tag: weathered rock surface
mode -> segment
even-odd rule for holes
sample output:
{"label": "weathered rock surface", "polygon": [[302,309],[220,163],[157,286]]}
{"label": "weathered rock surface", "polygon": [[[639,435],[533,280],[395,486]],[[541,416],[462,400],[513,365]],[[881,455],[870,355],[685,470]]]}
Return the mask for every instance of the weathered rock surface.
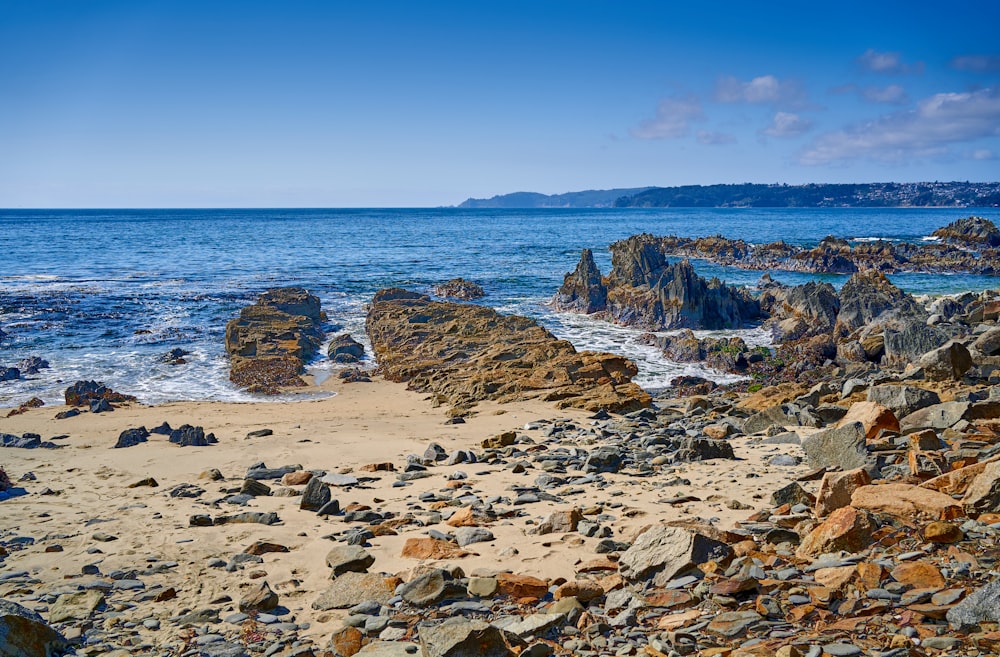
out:
{"label": "weathered rock surface", "polygon": [[812,467],[838,467],[843,470],[852,470],[872,465],[872,460],[867,450],[864,426],[859,421],[841,426],[816,432],[802,440],[802,447]]}
{"label": "weathered rock surface", "polygon": [[934,231],[932,235],[939,238],[945,242],[974,247],[989,247],[993,248],[1000,247],[1000,230],[989,220],[981,217],[971,216],[966,218],[962,218]]}
{"label": "weathered rock surface", "polygon": [[552,302],[554,307],[559,310],[577,312],[589,314],[607,310],[607,287],[589,249],[583,249],[579,263],[574,271],[565,275],[564,282],[557,292]]}
{"label": "weathered rock surface", "polygon": [[356,363],[363,359],[365,354],[364,346],[358,342],[349,334],[346,333],[335,336],[327,346],[327,354],[329,359],[337,363],[350,364]]}
{"label": "weathered rock surface", "polygon": [[[521,639],[481,620],[470,620],[462,618],[451,618],[438,625],[424,628],[420,634],[421,648],[425,657],[514,657],[521,652],[525,645]],[[518,647],[518,652],[513,651],[513,647]]]}
{"label": "weathered rock surface", "polygon": [[935,491],[903,483],[888,483],[888,484],[864,486],[853,491],[851,503],[854,507],[909,520],[928,518],[934,520],[945,520],[959,517],[962,512],[961,505],[949,496]]}
{"label": "weathered rock surface", "polygon": [[808,557],[841,550],[857,553],[868,546],[876,527],[874,519],[868,511],[846,506],[833,511],[828,518],[815,528],[802,540],[797,551],[800,556]]}
{"label": "weathered rock surface", "polygon": [[731,549],[726,544],[682,528],[665,525],[656,525],[640,534],[629,549],[622,553],[619,563],[619,571],[624,578],[631,581],[647,580],[656,586],[662,586],[674,578],[687,573],[698,565],[710,560],[721,561],[731,555]]}
{"label": "weathered rock surface", "polygon": [[289,287],[269,290],[261,294],[256,303],[242,309],[238,318],[231,320],[226,327],[226,348],[231,360],[230,380],[235,384],[252,392],[275,394],[283,387],[297,387],[306,385],[300,376],[307,361],[317,353],[323,340],[322,319],[319,299],[302,288]]}
{"label": "weathered rock surface", "polygon": [[137,401],[134,396],[118,393],[100,382],[90,380],[78,381],[65,390],[65,405],[76,407],[89,406],[96,401],[104,401],[110,404],[126,403]]}
{"label": "weathered rock surface", "polygon": [[41,616],[20,605],[0,598],[0,657],[57,657],[70,651],[70,644],[61,634],[47,625]]}
{"label": "weathered rock surface", "polygon": [[503,316],[488,308],[473,305],[431,301],[428,297],[397,290],[383,290],[375,295],[365,325],[383,374],[388,380],[406,382],[411,389],[436,394],[453,406],[469,405],[484,400],[508,401],[537,398],[595,411],[601,409],[616,412],[633,411],[650,405],[650,397],[630,380],[638,372],[633,362],[622,357],[592,352],[577,352],[569,342],[557,339],[531,319],[515,316]]}
{"label": "weathered rock surface", "polygon": [[468,301],[486,296],[483,288],[477,284],[462,278],[455,278],[447,281],[434,287],[434,294],[439,297],[456,299],[464,301]]}

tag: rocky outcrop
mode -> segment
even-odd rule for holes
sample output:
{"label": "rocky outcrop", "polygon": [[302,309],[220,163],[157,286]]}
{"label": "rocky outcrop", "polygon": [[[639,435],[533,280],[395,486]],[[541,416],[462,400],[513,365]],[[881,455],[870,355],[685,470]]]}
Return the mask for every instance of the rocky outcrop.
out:
{"label": "rocky outcrop", "polygon": [[365,356],[365,351],[364,346],[353,338],[350,334],[345,333],[335,336],[327,346],[327,354],[329,359],[335,362],[345,364],[351,364],[359,362]]}
{"label": "rocky outcrop", "polygon": [[256,303],[242,309],[239,317],[230,321],[226,327],[226,348],[231,360],[230,380],[238,386],[257,393],[277,394],[282,387],[298,387],[306,385],[299,375],[304,371],[305,363],[317,353],[323,340],[322,317],[319,299],[302,288],[289,287],[269,290],[261,294]]}
{"label": "rocky outcrop", "polygon": [[970,247],[986,247],[993,248],[1000,247],[1000,230],[989,220],[981,217],[971,216],[966,218],[962,218],[934,231],[932,235],[945,242]]}
{"label": "rocky outcrop", "polygon": [[482,287],[475,283],[466,280],[462,278],[455,278],[447,281],[434,287],[434,294],[439,297],[463,300],[467,301],[484,297],[485,293]]}
{"label": "rocky outcrop", "polygon": [[761,309],[770,317],[764,325],[772,334],[779,343],[829,333],[833,330],[840,310],[840,301],[832,284],[812,282],[796,286],[786,286],[772,281],[769,275],[765,274],[760,285],[762,289],[760,300]]}
{"label": "rocky outcrop", "polygon": [[483,400],[509,401],[532,398],[558,402],[561,407],[572,406],[593,410],[628,411],[648,406],[651,397],[630,380],[637,372],[635,364],[624,358],[605,353],[579,352],[567,341],[559,340],[531,319],[518,316],[503,316],[483,306],[433,301],[428,297],[398,289],[387,289],[375,294],[366,321],[366,328],[382,373],[389,380],[409,383],[410,389],[433,393],[452,406],[465,407]]}
{"label": "rocky outcrop", "polygon": [[78,381],[66,389],[64,396],[66,405],[74,407],[89,406],[95,402],[105,402],[109,404],[127,403],[137,401],[134,396],[124,394],[116,392],[102,383],[90,380],[92,381]]}
{"label": "rocky outcrop", "polygon": [[922,313],[926,319],[926,313],[919,308],[913,298],[892,284],[882,272],[874,270],[866,270],[852,275],[845,283],[840,292],[840,309],[837,319],[835,330],[838,335],[846,337],[855,331],[869,324],[889,311],[917,315]]}
{"label": "rocky outcrop", "polygon": [[558,310],[584,313],[589,314],[606,310],[607,306],[607,288],[597,267],[591,249],[583,249],[579,263],[574,271],[565,275],[564,282],[557,292],[552,304]]}

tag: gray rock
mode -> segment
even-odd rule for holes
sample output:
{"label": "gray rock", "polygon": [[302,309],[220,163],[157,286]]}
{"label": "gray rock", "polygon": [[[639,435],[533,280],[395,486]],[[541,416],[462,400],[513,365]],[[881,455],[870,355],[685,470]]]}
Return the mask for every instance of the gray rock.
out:
{"label": "gray rock", "polygon": [[16,603],[0,598],[0,657],[54,657],[70,652],[70,646],[65,637],[47,625],[40,615]]}
{"label": "gray rock", "polygon": [[971,517],[977,517],[984,513],[992,513],[1000,510],[1000,462],[993,462],[988,464],[982,472],[970,484],[962,501],[966,513]]}
{"label": "gray rock", "polygon": [[785,426],[799,426],[818,427],[819,423],[816,417],[795,404],[789,403],[774,406],[752,415],[743,422],[743,433],[752,434],[764,431],[772,425]]}
{"label": "gray rock", "polygon": [[300,502],[300,509],[318,512],[326,504],[331,500],[332,496],[331,492],[326,483],[314,476],[307,483],[302,495]]}
{"label": "gray rock", "polygon": [[448,572],[440,569],[434,569],[402,585],[399,590],[399,595],[407,602],[416,606],[423,607],[435,604],[449,596],[464,597],[465,589],[456,583]]}
{"label": "gray rock", "polygon": [[364,573],[374,563],[375,558],[361,546],[347,545],[339,545],[332,548],[326,556],[326,563],[332,569],[331,578],[335,578],[347,572],[355,572]]}
{"label": "gray rock", "polygon": [[900,433],[905,434],[911,433],[925,429],[931,429],[942,430],[950,427],[962,420],[970,407],[970,402],[953,401],[928,406],[905,416],[900,421]]}
{"label": "gray rock", "polygon": [[619,570],[624,578],[631,581],[651,580],[655,586],[663,586],[670,580],[694,570],[697,565],[710,560],[721,560],[731,554],[731,550],[726,544],[692,532],[682,528],[665,525],[657,525],[640,534],[631,547],[622,554],[619,561]]}
{"label": "gray rock", "polygon": [[868,389],[867,400],[878,403],[892,410],[898,419],[919,410],[940,403],[940,398],[936,392],[917,387],[904,385],[879,385]]}
{"label": "gray rock", "polygon": [[620,469],[624,455],[620,449],[612,446],[602,446],[593,450],[587,457],[583,466],[583,471],[590,473],[615,473]]}
{"label": "gray rock", "polygon": [[607,288],[603,282],[601,273],[594,260],[590,249],[583,249],[580,261],[574,271],[565,275],[563,284],[556,293],[553,304],[558,310],[578,312],[588,314],[605,310],[607,306]]}
{"label": "gray rock", "polygon": [[513,657],[517,654],[511,649],[511,645],[522,648],[526,645],[520,638],[482,621],[459,618],[451,618],[438,625],[420,628],[420,642],[424,657]]}
{"label": "gray rock", "polygon": [[150,435],[149,431],[144,427],[126,429],[121,434],[113,448],[125,448],[134,446],[146,442]]}
{"label": "gray rock", "polygon": [[841,427],[822,430],[802,440],[802,447],[807,456],[810,465],[817,468],[835,466],[845,471],[872,465],[874,461],[867,451],[864,426],[859,422],[854,422]]}
{"label": "gray rock", "polygon": [[459,546],[465,546],[476,543],[493,541],[495,538],[492,532],[487,529],[480,527],[461,527],[455,530],[455,539]]}
{"label": "gray rock", "polygon": [[346,609],[367,601],[374,601],[385,605],[394,595],[394,586],[386,575],[378,573],[364,573],[346,572],[334,580],[329,588],[322,592],[318,598],[312,604],[313,609],[323,611],[334,609]]}
{"label": "gray rock", "polygon": [[947,612],[946,618],[953,629],[958,630],[969,628],[985,621],[992,622],[1000,622],[1000,579],[996,579],[984,587],[971,594]]}
{"label": "gray rock", "polygon": [[925,378],[929,380],[960,380],[963,374],[973,366],[973,359],[968,349],[961,343],[952,340],[938,348],[923,354],[917,361],[916,365],[923,370]]}
{"label": "gray rock", "polygon": [[672,459],[676,462],[692,462],[716,459],[736,459],[732,446],[728,441],[705,438],[688,437],[682,440],[678,450]]}

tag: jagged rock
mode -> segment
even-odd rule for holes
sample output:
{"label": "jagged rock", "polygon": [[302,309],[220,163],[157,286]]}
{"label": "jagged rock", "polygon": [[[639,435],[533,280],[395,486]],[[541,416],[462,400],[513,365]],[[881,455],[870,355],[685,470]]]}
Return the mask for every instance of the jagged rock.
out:
{"label": "jagged rock", "polygon": [[590,473],[618,472],[621,466],[624,456],[623,452],[614,446],[606,445],[597,448],[590,452],[584,462],[583,471]]}
{"label": "jagged rock", "polygon": [[817,418],[810,413],[791,403],[773,406],[750,416],[743,422],[743,432],[747,434],[754,434],[764,431],[773,425],[782,426],[799,426],[818,427],[819,423]]}
{"label": "jagged rock", "polygon": [[71,652],[71,645],[60,633],[48,626],[38,614],[18,604],[4,599],[0,599],[0,657],[55,657]]}
{"label": "jagged rock", "polygon": [[796,553],[801,557],[810,557],[841,550],[849,552],[858,552],[870,546],[876,525],[872,516],[868,511],[846,506],[832,512],[828,518],[810,532],[801,542]]}
{"label": "jagged rock", "polygon": [[925,407],[903,417],[900,421],[900,431],[905,434],[927,429],[934,429],[941,430],[951,427],[964,418],[970,409],[970,403],[955,401],[941,403]]}
{"label": "jagged rock", "polygon": [[378,573],[365,573],[347,572],[334,579],[332,583],[312,604],[313,610],[324,611],[334,609],[345,609],[370,600],[384,604],[394,595],[395,589],[399,582],[397,578]]}
{"label": "jagged rock", "polygon": [[985,586],[974,592],[959,603],[947,611],[946,617],[952,629],[958,630],[968,629],[983,622],[1000,622],[1000,579],[996,579]]}
{"label": "jagged rock", "polygon": [[363,359],[365,352],[364,346],[358,342],[349,334],[344,333],[336,336],[332,339],[327,348],[327,354],[329,359],[339,363],[356,363]]}
{"label": "jagged rock", "polygon": [[516,657],[526,645],[519,637],[480,620],[472,620],[461,618],[451,618],[438,625],[428,626],[421,628],[419,638],[424,657]]}
{"label": "jagged rock", "polygon": [[888,408],[877,403],[865,401],[852,404],[842,419],[838,422],[837,427],[842,427],[854,422],[862,423],[867,440],[873,440],[883,431],[899,432],[900,424],[893,412]]}
{"label": "jagged rock", "polygon": [[845,337],[873,321],[886,311],[902,309],[910,310],[916,308],[916,304],[911,296],[901,291],[889,281],[882,272],[874,270],[866,270],[853,274],[845,283],[840,292],[840,309],[837,319],[835,330],[837,334]]}
{"label": "jagged rock", "polygon": [[462,278],[455,278],[447,281],[434,287],[434,294],[439,297],[457,299],[467,301],[484,297],[485,293],[482,287],[475,283],[466,280]]}
{"label": "jagged rock", "polygon": [[590,249],[583,249],[580,261],[574,271],[565,275],[564,282],[557,292],[552,304],[558,310],[578,312],[589,314],[606,310],[607,306],[607,288],[603,281],[602,276],[594,260]]}
{"label": "jagged rock", "polygon": [[778,507],[786,504],[792,506],[799,504],[811,505],[815,503],[816,499],[809,493],[797,482],[792,482],[772,493],[771,499],[771,503],[773,507]]}
{"label": "jagged rock", "polygon": [[697,565],[710,560],[722,561],[731,556],[732,551],[726,544],[682,528],[665,525],[656,525],[646,530],[639,535],[629,549],[623,552],[619,560],[619,572],[628,581],[651,581],[654,586],[663,586],[669,581],[694,569]]}
{"label": "jagged rock", "polygon": [[66,405],[75,407],[90,406],[92,402],[103,400],[110,404],[134,402],[136,397],[115,392],[102,383],[90,380],[86,381],[81,380],[66,389],[64,395]]}
{"label": "jagged rock", "polygon": [[239,387],[255,392],[276,395],[280,388],[306,385],[299,375],[303,370],[305,362],[316,354],[323,340],[322,319],[319,299],[302,288],[289,287],[269,290],[261,294],[256,303],[242,309],[239,318],[227,322],[225,344],[231,360],[230,380]]}
{"label": "jagged rock", "polygon": [[104,593],[96,590],[63,594],[59,596],[49,609],[49,623],[60,623],[69,620],[87,620],[105,603]]}
{"label": "jagged rock", "polygon": [[490,308],[475,305],[431,301],[426,295],[414,297],[404,291],[384,290],[375,295],[366,320],[366,328],[385,379],[407,383],[411,389],[438,394],[453,406],[466,406],[483,400],[510,401],[533,398],[559,402],[560,407],[574,406],[594,411],[603,409],[614,412],[626,412],[649,406],[651,398],[630,380],[638,372],[635,363],[618,356],[589,352],[578,353],[569,342],[557,339],[534,321],[524,317],[500,315]]}
{"label": "jagged rock", "polygon": [[300,502],[300,509],[311,511],[318,511],[332,499],[332,494],[327,484],[322,481],[320,477],[314,477],[309,479],[303,492]]}
{"label": "jagged rock", "polygon": [[975,518],[982,514],[1000,512],[1000,462],[995,461],[984,465],[981,472],[973,479],[962,500],[967,515]]}
{"label": "jagged rock", "polygon": [[3,466],[0,466],[0,492],[5,492],[12,487],[12,483],[10,479]]}
{"label": "jagged rock", "polygon": [[132,428],[126,430],[121,433],[113,448],[125,448],[134,446],[146,442],[150,435],[149,431],[144,427]]}
{"label": "jagged rock", "polygon": [[814,467],[838,467],[846,471],[873,465],[867,450],[864,426],[859,422],[853,422],[842,426],[820,431],[802,440],[802,447],[807,456],[810,465]]}
{"label": "jagged rock", "polygon": [[46,369],[50,367],[50,365],[48,361],[37,356],[31,356],[21,360],[16,363],[15,367],[20,370],[22,375],[37,375],[41,369]]}
{"label": "jagged rock", "polygon": [[811,281],[805,284],[789,287],[774,283],[767,285],[762,292],[760,300],[762,310],[769,315],[769,319],[764,323],[764,327],[770,331],[777,342],[795,340],[831,332],[835,325],[840,306],[840,301],[832,284]]}
{"label": "jagged rock", "polygon": [[890,409],[897,418],[902,418],[920,409],[940,403],[940,398],[936,392],[917,387],[905,385],[877,385],[868,389],[867,396],[868,401],[877,403]]}
{"label": "jagged rock", "polygon": [[1000,327],[993,327],[977,337],[972,343],[970,351],[974,352],[976,356],[983,356],[987,357],[1000,355]]}
{"label": "jagged rock", "polygon": [[944,345],[924,354],[917,360],[916,366],[923,370],[925,379],[932,380],[960,380],[963,374],[973,366],[973,359],[967,347],[961,343],[954,341],[950,341]]}
{"label": "jagged rock", "polygon": [[0,367],[0,382],[12,381],[20,379],[21,373],[17,367]]}
{"label": "jagged rock", "polygon": [[190,352],[180,348],[174,348],[159,358],[160,362],[171,365],[179,365],[188,363],[185,356],[190,355]]}
{"label": "jagged rock", "polygon": [[265,612],[273,610],[277,607],[279,599],[278,595],[271,589],[266,581],[262,581],[252,586],[241,598],[239,604],[239,610],[244,613],[252,611]]}
{"label": "jagged rock", "polygon": [[212,433],[206,435],[202,427],[185,424],[170,433],[168,441],[181,447],[187,447],[191,446],[202,447],[217,443],[218,441]]}
{"label": "jagged rock", "polygon": [[540,535],[555,533],[565,533],[577,531],[578,524],[584,518],[579,509],[574,508],[568,511],[556,511],[551,514],[547,520],[541,523],[538,527],[537,533]]}
{"label": "jagged rock", "polygon": [[1000,247],[1000,230],[990,220],[975,216],[971,216],[966,218],[962,218],[934,231],[932,235],[946,242],[977,248],[987,247],[992,248]]}

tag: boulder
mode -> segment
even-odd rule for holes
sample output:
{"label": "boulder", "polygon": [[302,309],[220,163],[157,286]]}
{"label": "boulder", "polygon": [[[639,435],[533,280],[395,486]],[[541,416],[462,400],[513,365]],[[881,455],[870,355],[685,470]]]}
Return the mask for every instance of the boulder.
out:
{"label": "boulder", "polygon": [[913,386],[905,385],[886,384],[874,386],[868,389],[867,400],[889,408],[897,418],[902,418],[920,409],[940,403],[940,398],[936,392]]}
{"label": "boulder", "polygon": [[950,495],[960,495],[965,494],[971,484],[986,468],[990,462],[984,461],[963,467],[946,473],[922,483],[921,487],[930,489]]}
{"label": "boulder", "polygon": [[974,518],[986,513],[993,513],[1000,512],[1000,460],[985,464],[982,470],[972,481],[962,500],[963,505],[967,515]]}
{"label": "boulder", "polygon": [[[893,368],[903,369],[920,358],[923,354],[936,349],[953,337],[952,331],[941,327],[928,326],[925,318],[917,312],[916,316],[892,322],[884,328],[883,340],[884,352],[883,364]],[[900,312],[906,312],[904,307]]]}
{"label": "boulder", "polygon": [[916,362],[916,366],[923,370],[925,379],[937,381],[948,380],[960,380],[963,374],[973,366],[973,359],[968,349],[964,344],[954,341],[949,341],[945,345],[923,354]]}
{"label": "boulder", "polygon": [[213,433],[205,434],[203,427],[185,424],[180,427],[172,431],[169,436],[169,442],[177,445],[181,447],[203,447],[218,443]]}
{"label": "boulder", "polygon": [[451,298],[466,301],[481,298],[486,295],[483,288],[477,284],[459,277],[451,279],[434,287],[434,294],[439,297],[444,298]]}
{"label": "boulder", "polygon": [[348,545],[340,545],[332,547],[325,559],[327,565],[331,568],[331,578],[335,578],[347,572],[354,572],[365,573],[375,560],[374,556],[360,546]]}
{"label": "boulder", "polygon": [[941,403],[926,407],[905,416],[900,420],[900,431],[905,434],[912,433],[927,429],[944,430],[964,419],[971,406],[969,402],[954,401]]}
{"label": "boulder", "polygon": [[305,382],[299,377],[306,362],[316,354],[323,340],[322,319],[319,299],[302,288],[288,287],[268,290],[261,294],[255,303],[242,309],[239,317],[226,324],[225,346],[231,361],[230,379],[234,384],[251,392],[277,394],[282,387],[304,386]]}
{"label": "boulder", "polygon": [[983,622],[989,622],[996,623],[1000,622],[1000,579],[996,579],[974,592],[956,605],[947,611],[946,617],[952,629],[957,630],[969,629]]}
{"label": "boulder", "polygon": [[93,401],[104,401],[110,404],[134,402],[136,397],[115,392],[110,388],[99,382],[91,380],[80,380],[65,390],[64,396],[66,405],[76,407],[90,406]]}
{"label": "boulder", "polygon": [[260,612],[266,612],[274,610],[278,606],[279,596],[271,589],[266,581],[261,581],[251,586],[242,596],[239,603],[239,611],[246,613],[253,611]]}
{"label": "boulder", "polygon": [[327,354],[329,359],[339,363],[349,364],[358,362],[364,358],[365,352],[364,346],[353,338],[350,334],[345,333],[336,336],[332,339],[327,348]]}
{"label": "boulder", "polygon": [[333,580],[332,585],[322,592],[312,604],[313,610],[324,611],[335,609],[347,609],[363,602],[372,601],[384,604],[393,597],[396,586],[400,583],[397,578],[378,573],[366,573],[346,572]]}
{"label": "boulder", "polygon": [[53,629],[36,613],[18,604],[4,599],[0,599],[0,657],[55,657],[73,652],[69,643],[60,633]]}
{"label": "boulder", "polygon": [[859,422],[853,422],[845,425],[819,431],[802,439],[802,447],[811,466],[816,468],[827,467],[836,467],[846,471],[861,468],[870,468],[874,461],[868,453],[864,426]]}
{"label": "boulder", "polygon": [[883,430],[898,432],[900,428],[899,421],[890,409],[875,402],[858,402],[850,406],[845,416],[837,423],[836,427],[840,428],[855,422],[860,423],[864,429],[866,440],[870,441],[876,438]]}
{"label": "boulder", "polygon": [[150,435],[149,431],[144,427],[132,428],[126,430],[121,433],[116,443],[113,448],[125,448],[134,446],[147,441]]}
{"label": "boulder", "polygon": [[824,474],[817,493],[814,511],[817,516],[821,518],[827,516],[835,510],[850,505],[852,496],[856,489],[871,484],[871,478],[868,472],[863,467],[843,472],[829,472]]}
{"label": "boulder", "polygon": [[862,551],[870,546],[876,525],[874,519],[868,511],[847,506],[834,510],[826,520],[812,530],[801,542],[797,550],[799,556],[805,558],[842,550],[853,553]]}
{"label": "boulder", "polygon": [[104,594],[97,590],[79,592],[63,594],[59,596],[49,609],[49,622],[54,623],[59,623],[71,620],[88,620],[105,602]]}
{"label": "boulder", "polygon": [[723,561],[732,556],[732,550],[724,543],[685,529],[661,524],[650,527],[640,534],[629,549],[622,553],[618,563],[621,575],[628,581],[651,581],[654,586],[663,586],[669,581],[694,569],[700,564],[709,561]]}
{"label": "boulder", "polygon": [[744,421],[743,432],[747,434],[752,434],[764,431],[773,425],[783,426],[801,426],[818,427],[819,423],[817,418],[809,412],[792,403],[787,403],[770,407],[751,416]]}
{"label": "boulder", "polygon": [[971,346],[971,351],[977,355],[983,357],[988,357],[1000,355],[1000,327],[992,327],[975,339]]}
{"label": "boulder", "polygon": [[427,607],[438,603],[448,598],[465,598],[466,588],[447,571],[440,569],[432,569],[427,572],[402,585],[398,592],[405,602],[418,607]]}
{"label": "boulder", "polygon": [[840,310],[837,317],[835,332],[839,335],[845,337],[868,324],[888,310],[906,306],[915,308],[916,305],[912,297],[893,285],[882,272],[873,269],[856,272],[846,281],[840,291]]}
{"label": "boulder", "polygon": [[593,411],[628,412],[649,406],[651,397],[630,380],[638,372],[635,364],[625,358],[608,354],[576,351],[570,342],[557,339],[533,320],[523,317],[501,315],[489,308],[475,305],[433,301],[427,296],[413,296],[397,290],[383,290],[375,295],[366,320],[366,328],[383,375],[390,381],[406,382],[411,389],[426,393],[433,393],[453,406],[463,407],[485,400],[503,402],[535,398]]}
{"label": "boulder", "polygon": [[681,439],[676,452],[672,457],[674,462],[692,462],[717,459],[736,459],[732,445],[729,441],[707,438],[689,437]]}
{"label": "boulder", "polygon": [[518,637],[481,620],[473,620],[462,618],[451,618],[440,624],[422,627],[419,636],[423,657],[516,657],[526,646],[525,642]]}
{"label": "boulder", "polygon": [[981,248],[993,248],[1000,247],[1000,230],[988,219],[975,216],[971,216],[966,218],[962,218],[934,231],[932,235],[939,238],[944,242],[969,247],[974,249]]}
{"label": "boulder", "polygon": [[[313,476],[309,478],[300,500],[300,509],[317,512],[333,499],[331,492],[327,484],[322,481],[320,477]],[[288,473],[284,476],[296,473]]]}
{"label": "boulder", "polygon": [[863,486],[855,490],[851,499],[851,505],[856,508],[884,514],[909,521],[921,519],[942,520],[954,519],[963,515],[962,507],[951,497],[936,491],[904,483],[891,483],[887,484]]}
{"label": "boulder", "polygon": [[607,308],[607,288],[603,281],[601,273],[597,267],[590,249],[583,249],[579,263],[574,271],[565,275],[563,284],[557,292],[552,302],[553,307],[559,310],[577,312],[588,314],[603,311]]}
{"label": "boulder", "polygon": [[768,314],[769,318],[764,324],[764,328],[769,330],[777,342],[789,341],[831,332],[836,324],[836,319],[840,309],[840,301],[831,283],[810,282],[804,284],[790,287],[777,284],[768,285],[762,293],[760,300],[762,310]]}

